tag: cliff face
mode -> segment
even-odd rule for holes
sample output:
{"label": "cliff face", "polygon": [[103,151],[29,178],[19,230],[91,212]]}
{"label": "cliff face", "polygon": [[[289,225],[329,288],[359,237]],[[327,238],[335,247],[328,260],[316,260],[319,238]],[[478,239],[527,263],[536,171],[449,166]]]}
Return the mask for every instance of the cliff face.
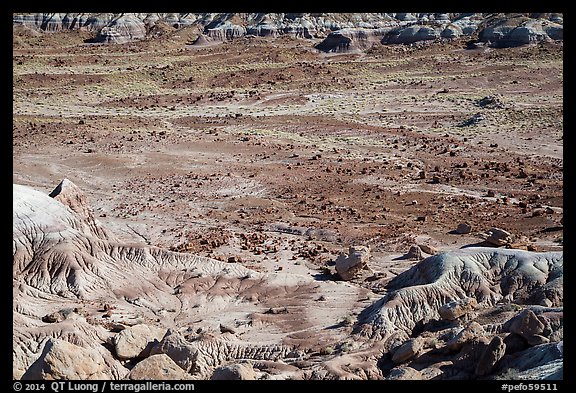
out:
{"label": "cliff face", "polygon": [[105,43],[122,43],[145,38],[154,26],[159,23],[169,25],[177,29],[192,25],[198,25],[209,40],[223,42],[247,35],[274,37],[284,35],[305,39],[325,39],[316,46],[318,50],[329,52],[342,52],[367,49],[379,41],[383,44],[411,44],[416,42],[458,38],[463,36],[478,37],[477,42],[495,47],[510,47],[545,41],[563,41],[563,14],[520,14],[438,13],[122,13],[118,14],[108,13],[91,14],[87,13],[33,13],[13,15],[13,25],[21,25],[46,32],[56,32],[80,29],[96,33],[94,41]]}

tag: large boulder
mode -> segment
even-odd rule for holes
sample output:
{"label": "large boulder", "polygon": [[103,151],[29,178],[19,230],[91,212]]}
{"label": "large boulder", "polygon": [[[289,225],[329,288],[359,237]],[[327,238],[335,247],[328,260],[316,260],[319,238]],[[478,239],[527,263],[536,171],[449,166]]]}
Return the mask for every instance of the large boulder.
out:
{"label": "large boulder", "polygon": [[138,358],[142,358],[148,356],[152,348],[161,341],[167,329],[164,329],[144,324],[138,324],[125,329],[120,332],[113,338],[113,342],[116,355],[119,359],[124,360]]}
{"label": "large boulder", "polygon": [[392,361],[396,364],[400,364],[405,362],[415,357],[422,347],[423,345],[423,340],[418,338],[414,338],[409,340],[396,349],[392,357]]}
{"label": "large boulder", "polygon": [[480,31],[478,36],[480,41],[490,43],[491,46],[500,48],[509,47],[514,47],[547,41],[559,41],[563,39],[563,25],[543,18],[532,18],[525,16],[512,17],[502,16],[497,16],[487,21],[487,26]]}
{"label": "large boulder", "polygon": [[510,332],[517,334],[525,339],[528,344],[533,345],[537,345],[543,343],[541,338],[545,328],[545,324],[540,320],[532,310],[527,309],[522,312],[510,320],[508,324]]}
{"label": "large boulder", "polygon": [[343,253],[339,255],[335,262],[335,267],[337,272],[343,280],[347,281],[353,279],[356,274],[366,267],[370,258],[370,248],[366,246],[350,246],[349,249],[348,254]]}
{"label": "large boulder", "polygon": [[507,231],[499,228],[494,227],[485,232],[486,237],[485,241],[490,244],[498,247],[510,244],[514,241],[513,235]]}
{"label": "large boulder", "polygon": [[439,313],[442,319],[450,321],[455,320],[475,310],[477,306],[477,302],[475,298],[468,297],[456,300],[448,303],[439,308]]}
{"label": "large boulder", "polygon": [[474,298],[481,308],[492,306],[503,300],[520,304],[529,304],[535,293],[539,291],[547,292],[543,290],[545,286],[562,279],[563,257],[562,252],[533,252],[521,250],[486,247],[468,247],[450,252],[441,252],[425,259],[392,279],[386,286],[387,292],[385,296],[368,307],[359,315],[356,331],[363,335],[384,339],[396,331],[401,330],[409,334],[417,327],[441,318],[438,310],[449,302],[467,297]]}
{"label": "large boulder", "polygon": [[111,43],[120,44],[135,40],[141,39],[146,36],[146,27],[143,21],[141,20],[133,14],[123,14],[116,18],[115,18],[99,31],[96,37],[97,42]]}
{"label": "large boulder", "polygon": [[488,346],[485,350],[476,366],[475,373],[478,376],[484,376],[490,374],[495,368],[500,359],[504,356],[506,350],[506,346],[501,337],[495,336],[491,341]]}
{"label": "large boulder", "polygon": [[238,364],[233,364],[221,366],[216,368],[211,376],[211,380],[255,380],[256,376],[255,372],[251,364],[247,363],[236,363]]}
{"label": "large boulder", "polygon": [[400,27],[390,31],[382,38],[381,43],[384,44],[409,44],[422,41],[434,40],[440,38],[440,32],[437,27],[424,25],[413,25],[406,27]]}
{"label": "large boulder", "polygon": [[128,378],[132,380],[180,380],[189,379],[189,377],[182,368],[175,363],[167,354],[156,354],[145,359],[138,363],[131,371]]}
{"label": "large boulder", "polygon": [[95,349],[83,348],[63,340],[50,338],[48,339],[40,356],[22,376],[22,380],[86,380],[111,379],[110,369],[99,352]]}

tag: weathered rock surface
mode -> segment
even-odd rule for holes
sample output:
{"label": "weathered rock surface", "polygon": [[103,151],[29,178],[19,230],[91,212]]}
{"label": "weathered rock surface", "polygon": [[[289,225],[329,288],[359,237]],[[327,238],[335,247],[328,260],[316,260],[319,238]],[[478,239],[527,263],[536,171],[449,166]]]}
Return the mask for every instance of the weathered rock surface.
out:
{"label": "weathered rock surface", "polygon": [[501,359],[499,366],[499,370],[504,371],[512,369],[519,373],[515,376],[519,379],[527,379],[538,376],[541,379],[555,379],[562,375],[563,365],[563,352],[559,348],[559,343],[550,343],[535,346],[511,355],[507,355]]}
{"label": "weathered rock surface", "polygon": [[[155,247],[123,245],[96,235],[91,215],[82,206],[84,199],[70,183],[64,181],[54,194],[59,200],[25,186],[14,185],[13,238],[14,335],[13,340],[14,378],[20,378],[26,373],[40,373],[30,366],[41,356],[46,338],[54,335],[83,348],[97,347],[104,360],[106,373],[112,380],[126,377],[127,370],[119,360],[136,360],[148,356],[152,346],[158,352],[174,358],[178,367],[196,377],[209,378],[214,368],[237,359],[276,360],[305,355],[290,345],[252,342],[243,340],[231,341],[228,332],[220,338],[206,333],[184,342],[171,334],[165,337],[166,327],[174,326],[174,315],[179,315],[178,326],[188,326],[204,315],[210,315],[209,322],[201,325],[202,330],[216,331],[219,325],[234,326],[235,315],[251,315],[256,324],[262,306],[250,300],[257,295],[266,297],[267,301],[295,303],[299,297],[309,298],[309,305],[321,312],[328,303],[337,306],[339,299],[316,302],[318,286],[314,279],[292,274],[261,274],[236,264],[167,251]],[[275,316],[264,315],[266,321],[292,317],[282,313]],[[343,283],[327,282],[322,287],[328,290]],[[97,368],[85,372],[87,377],[100,372]],[[354,289],[346,286],[344,292],[356,296]],[[72,204],[79,202],[75,210],[59,201]],[[195,304],[205,304],[202,310]],[[267,334],[265,324],[261,331]]]}
{"label": "weathered rock surface", "polygon": [[332,32],[321,42],[314,47],[320,51],[327,52],[338,53],[363,51],[368,49],[379,42],[382,38],[390,29],[388,28],[373,29],[359,28],[346,28]]}
{"label": "weathered rock surface", "polygon": [[412,26],[396,28],[387,33],[382,39],[382,44],[409,44],[421,41],[425,41],[434,40],[440,38],[440,29],[431,26],[419,25],[414,25]]}
{"label": "weathered rock surface", "polygon": [[391,380],[420,380],[424,379],[422,373],[414,368],[408,367],[399,367],[391,370],[389,374],[386,379]]}
{"label": "weathered rock surface", "polygon": [[99,31],[96,37],[97,42],[120,44],[135,40],[143,39],[146,35],[147,31],[144,22],[134,14],[123,14],[120,16],[115,18]]}

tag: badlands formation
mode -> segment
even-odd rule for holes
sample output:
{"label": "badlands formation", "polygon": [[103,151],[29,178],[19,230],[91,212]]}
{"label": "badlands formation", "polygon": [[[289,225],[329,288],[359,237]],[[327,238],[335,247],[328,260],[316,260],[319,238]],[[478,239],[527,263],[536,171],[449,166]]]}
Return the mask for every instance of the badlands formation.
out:
{"label": "badlands formation", "polygon": [[13,14],[13,379],[18,379],[337,380],[552,380],[563,379],[563,15],[557,14],[397,14]]}

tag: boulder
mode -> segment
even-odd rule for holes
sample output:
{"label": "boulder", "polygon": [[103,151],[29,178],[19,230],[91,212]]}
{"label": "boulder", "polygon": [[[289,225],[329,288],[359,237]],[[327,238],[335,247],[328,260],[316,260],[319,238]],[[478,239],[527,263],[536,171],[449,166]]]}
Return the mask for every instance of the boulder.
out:
{"label": "boulder", "polygon": [[498,247],[512,243],[514,240],[513,235],[506,231],[502,229],[494,227],[490,229],[485,233],[489,236],[484,240],[488,243]]}
{"label": "boulder", "polygon": [[495,336],[490,342],[488,346],[485,350],[480,359],[476,367],[475,372],[476,376],[484,376],[490,374],[495,369],[496,365],[500,359],[504,356],[506,349],[506,345],[500,336]]}
{"label": "boulder", "polygon": [[503,341],[506,346],[506,354],[509,355],[527,349],[529,346],[524,338],[519,335],[514,333],[510,333],[505,337]]}
{"label": "boulder", "polygon": [[470,224],[466,223],[459,223],[455,231],[459,234],[467,234],[471,232],[472,228]]}
{"label": "boulder", "polygon": [[155,354],[139,362],[131,371],[128,377],[131,380],[179,380],[190,379],[183,369],[179,366],[166,354]]}
{"label": "boulder", "polygon": [[353,279],[356,274],[361,270],[366,267],[370,256],[370,251],[369,247],[363,246],[350,246],[348,254],[343,253],[339,255],[335,262],[335,267],[337,272],[343,280],[347,281]]}
{"label": "boulder", "polygon": [[412,245],[408,251],[406,255],[406,258],[410,259],[419,260],[423,259],[422,251],[420,247],[417,245]]}
{"label": "boulder", "polygon": [[256,376],[255,372],[251,364],[247,363],[240,363],[236,364],[233,364],[221,366],[216,368],[213,373],[210,379],[213,380],[255,380]]}
{"label": "boulder", "polygon": [[60,339],[49,338],[46,343],[39,358],[29,367],[22,377],[23,380],[82,380],[111,379],[110,368],[105,362],[101,354],[95,349],[84,348]]}
{"label": "boulder", "polygon": [[439,252],[437,251],[439,250],[434,247],[426,244],[419,244],[418,246],[422,251],[423,252],[430,255],[434,255]]}
{"label": "boulder", "polygon": [[453,351],[459,351],[464,345],[467,342],[482,336],[484,335],[484,330],[481,325],[474,321],[472,321],[459,333],[452,339],[447,342],[446,346],[448,350]]}
{"label": "boulder", "polygon": [[475,298],[467,297],[466,298],[453,301],[448,303],[444,305],[438,310],[440,315],[442,319],[450,321],[455,320],[468,313],[474,311],[477,305],[477,302]]}

